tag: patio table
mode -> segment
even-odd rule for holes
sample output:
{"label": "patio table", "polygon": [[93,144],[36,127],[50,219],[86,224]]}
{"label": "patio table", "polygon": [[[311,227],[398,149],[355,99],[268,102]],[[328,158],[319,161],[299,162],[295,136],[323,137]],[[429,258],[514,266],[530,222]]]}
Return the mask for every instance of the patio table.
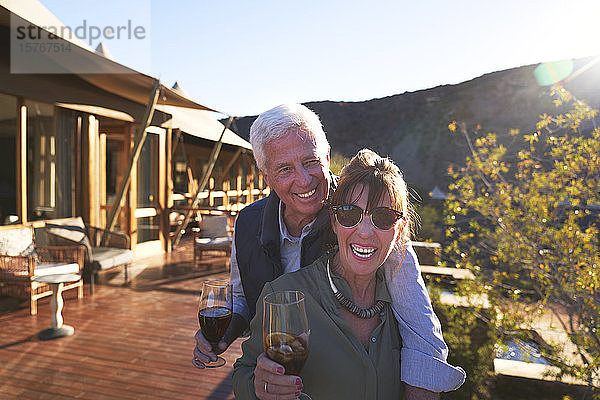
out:
{"label": "patio table", "polygon": [[52,274],[34,277],[35,281],[49,284],[52,291],[51,304],[51,323],[50,327],[38,333],[38,337],[42,340],[47,340],[54,339],[75,334],[74,333],[74,328],[68,325],[63,324],[62,310],[63,306],[62,291],[64,283],[75,282],[81,279],[81,276],[77,274]]}

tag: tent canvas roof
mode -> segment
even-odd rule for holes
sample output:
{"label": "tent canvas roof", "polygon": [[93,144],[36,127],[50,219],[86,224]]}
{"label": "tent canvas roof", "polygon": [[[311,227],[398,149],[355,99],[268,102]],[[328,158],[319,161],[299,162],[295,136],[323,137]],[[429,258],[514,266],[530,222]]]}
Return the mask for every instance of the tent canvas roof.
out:
{"label": "tent canvas roof", "polygon": [[[61,107],[102,115],[130,122],[141,117],[147,104],[156,79],[122,65],[99,54],[75,37],[55,39],[71,44],[72,51],[68,53],[39,53],[42,58],[38,61],[45,66],[61,73],[10,73],[10,51],[0,52],[0,86],[3,92],[36,99],[56,104]],[[165,127],[177,128],[188,134],[217,142],[225,125],[209,116],[208,112],[213,110],[188,99],[184,92],[178,87],[172,89],[161,85],[161,94],[156,108],[163,116],[155,116],[152,124],[160,124]],[[64,25],[37,0],[0,0],[0,48],[10,48],[10,29],[16,29],[13,25],[16,20],[18,24],[31,24],[41,27],[59,27]],[[249,143],[228,129],[225,133],[223,143],[250,149]],[[97,71],[93,73],[77,72],[82,71]],[[170,119],[162,113],[171,114]]]}
{"label": "tent canvas roof", "polygon": [[[163,124],[164,127],[176,128],[188,134],[212,141],[218,141],[222,131],[225,126],[220,122],[212,118],[207,111],[197,110],[187,108],[161,105],[157,105],[157,109],[165,113],[172,115],[172,119]],[[251,150],[251,144],[227,128],[223,138],[223,143],[241,147]]]}
{"label": "tent canvas roof", "polygon": [[[62,38],[54,39],[58,42],[71,43],[71,51],[55,53],[51,52],[35,52],[36,61],[30,63],[33,72],[45,72],[34,69],[42,65],[48,71],[59,75],[63,74],[74,75],[98,88],[139,104],[147,104],[156,79],[127,67],[109,59],[97,53],[75,38]],[[0,0],[0,27],[15,29],[13,25],[16,20],[20,24],[32,24],[39,27],[48,26],[59,27],[64,25],[37,0]],[[161,95],[158,103],[168,105],[193,108],[202,110],[215,111],[183,96],[168,87],[161,85]],[[60,98],[56,100],[65,103],[90,104],[93,100],[83,98],[78,101],[65,101]],[[2,52],[3,64],[8,67],[10,60],[8,60],[10,51]],[[47,75],[45,74],[12,74],[13,78],[27,78],[32,75]],[[9,44],[9,38],[4,38],[4,43]],[[38,87],[40,92],[44,91],[44,87]]]}

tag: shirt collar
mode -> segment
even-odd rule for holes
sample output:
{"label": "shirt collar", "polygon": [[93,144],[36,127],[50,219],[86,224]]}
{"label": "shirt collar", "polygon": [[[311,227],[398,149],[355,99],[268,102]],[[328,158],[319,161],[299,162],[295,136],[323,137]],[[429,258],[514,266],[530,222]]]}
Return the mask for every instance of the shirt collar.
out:
{"label": "shirt collar", "polygon": [[288,230],[284,220],[284,215],[285,205],[280,199],[279,204],[279,219],[280,237],[281,239],[280,244],[283,244],[284,240],[288,239],[287,240],[293,243],[300,241],[310,232],[315,222],[316,218],[303,227],[300,238],[291,235]]}

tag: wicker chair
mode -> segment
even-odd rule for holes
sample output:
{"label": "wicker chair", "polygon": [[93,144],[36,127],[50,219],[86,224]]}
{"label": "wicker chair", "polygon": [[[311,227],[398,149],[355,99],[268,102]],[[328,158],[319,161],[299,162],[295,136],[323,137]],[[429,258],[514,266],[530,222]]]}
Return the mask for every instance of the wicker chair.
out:
{"label": "wicker chair", "polygon": [[[37,314],[37,300],[52,294],[49,285],[35,281],[34,276],[41,275],[67,273],[76,273],[80,274],[84,264],[84,252],[82,248],[75,246],[33,246],[33,229],[27,227],[14,229],[15,240],[23,238],[23,234],[30,230],[31,240],[31,245],[24,244],[26,248],[35,249],[20,255],[13,255],[15,251],[7,251],[7,246],[2,249],[6,254],[0,255],[0,295],[5,295],[29,299],[29,308],[31,316]],[[77,298],[83,298],[83,279],[65,285],[63,290],[77,289]],[[10,241],[11,230],[2,230],[4,246]],[[23,247],[22,240],[18,240],[18,245]]]}
{"label": "wicker chair", "polygon": [[83,275],[90,284],[90,295],[94,292],[95,281],[99,271],[122,267],[124,271],[125,284],[128,284],[128,266],[133,260],[133,253],[130,249],[130,238],[125,234],[91,226],[85,223],[80,216],[72,218],[67,218],[46,223],[43,231],[50,245],[76,245],[84,249],[84,266]]}

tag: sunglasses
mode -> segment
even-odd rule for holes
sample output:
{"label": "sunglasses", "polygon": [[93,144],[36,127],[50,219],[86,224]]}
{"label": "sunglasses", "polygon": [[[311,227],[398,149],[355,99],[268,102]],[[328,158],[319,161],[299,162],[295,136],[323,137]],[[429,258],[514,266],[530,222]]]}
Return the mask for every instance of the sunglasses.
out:
{"label": "sunglasses", "polygon": [[356,205],[349,204],[347,205],[332,206],[331,209],[333,214],[335,214],[337,222],[342,226],[346,228],[352,228],[358,225],[362,220],[365,213],[369,213],[372,224],[376,228],[384,231],[391,229],[399,219],[403,219],[403,213],[388,207],[377,207],[369,211],[365,211]]}

